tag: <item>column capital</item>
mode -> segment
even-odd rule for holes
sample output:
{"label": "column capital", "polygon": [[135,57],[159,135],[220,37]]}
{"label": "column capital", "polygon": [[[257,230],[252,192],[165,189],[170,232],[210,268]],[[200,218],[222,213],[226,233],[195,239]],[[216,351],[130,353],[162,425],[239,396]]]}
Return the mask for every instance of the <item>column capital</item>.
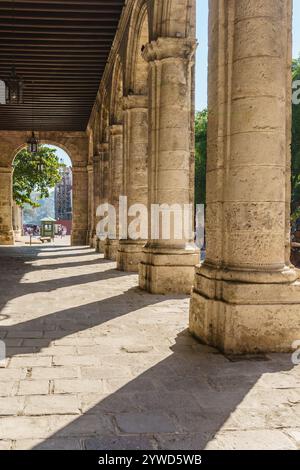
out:
{"label": "column capital", "polygon": [[123,125],[121,124],[113,124],[115,125],[111,125],[109,128],[110,135],[121,135],[123,132]]}
{"label": "column capital", "polygon": [[194,56],[196,50],[197,44],[197,40],[192,38],[165,38],[160,37],[156,41],[152,41],[144,46],[142,54],[144,59],[149,62],[166,59],[173,58],[179,58],[189,60]]}
{"label": "column capital", "polygon": [[148,109],[148,96],[146,95],[128,95],[123,98],[123,106],[124,110],[137,109]]}
{"label": "column capital", "polygon": [[91,163],[87,165],[87,169],[88,173],[92,173],[94,170],[94,168],[93,163],[92,165]]}

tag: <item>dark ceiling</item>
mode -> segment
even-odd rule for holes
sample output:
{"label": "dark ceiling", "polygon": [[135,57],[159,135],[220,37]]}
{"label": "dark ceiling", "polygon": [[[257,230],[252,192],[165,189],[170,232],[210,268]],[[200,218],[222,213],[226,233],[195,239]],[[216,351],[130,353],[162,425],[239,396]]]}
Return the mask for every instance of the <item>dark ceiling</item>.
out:
{"label": "dark ceiling", "polygon": [[32,114],[34,114],[34,130],[63,130],[70,131],[85,130],[116,31],[125,0],[22,0],[8,1],[0,0],[0,79],[7,79],[14,63],[17,74],[21,76],[25,82],[24,97],[24,104],[12,105],[0,105],[0,130],[32,130]]}

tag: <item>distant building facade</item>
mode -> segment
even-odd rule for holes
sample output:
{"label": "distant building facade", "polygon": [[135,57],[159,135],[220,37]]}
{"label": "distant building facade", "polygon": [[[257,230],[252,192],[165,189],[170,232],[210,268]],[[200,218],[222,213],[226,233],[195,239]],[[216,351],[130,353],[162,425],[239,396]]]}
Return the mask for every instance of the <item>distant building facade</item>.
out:
{"label": "distant building facade", "polygon": [[71,168],[67,167],[63,170],[62,180],[56,185],[55,190],[55,220],[60,221],[72,220],[72,172]]}

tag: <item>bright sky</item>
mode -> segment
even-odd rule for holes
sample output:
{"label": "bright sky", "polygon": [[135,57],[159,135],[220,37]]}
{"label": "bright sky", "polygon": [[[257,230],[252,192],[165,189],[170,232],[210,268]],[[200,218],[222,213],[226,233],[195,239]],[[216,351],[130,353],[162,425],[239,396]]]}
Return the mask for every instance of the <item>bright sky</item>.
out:
{"label": "bright sky", "polygon": [[53,145],[48,145],[47,143],[47,147],[51,148],[56,149],[57,152],[56,153],[60,160],[62,160],[64,164],[68,166],[68,167],[72,166],[71,160],[70,159],[67,153],[62,149],[58,147]]}
{"label": "bright sky", "polygon": [[[207,106],[207,62],[208,40],[208,0],[197,0],[197,34],[199,45],[197,50],[196,71],[196,109],[201,110]],[[300,0],[294,0],[294,15],[293,19],[294,24],[293,31],[293,57],[295,58],[300,55]]]}

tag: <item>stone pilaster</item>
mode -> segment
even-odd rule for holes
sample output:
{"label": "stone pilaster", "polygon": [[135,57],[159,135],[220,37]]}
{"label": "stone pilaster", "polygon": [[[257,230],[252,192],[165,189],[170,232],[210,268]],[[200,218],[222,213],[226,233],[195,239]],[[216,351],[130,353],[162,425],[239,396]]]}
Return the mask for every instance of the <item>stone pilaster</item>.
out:
{"label": "stone pilaster", "polygon": [[286,254],[289,247],[290,167],[290,121],[291,57],[290,53],[291,29],[291,1],[269,0],[264,2],[243,0],[217,2],[213,0],[210,4],[209,102],[206,232],[207,257],[203,265],[197,268],[190,312],[190,331],[203,341],[229,353],[237,353],[291,350],[292,343],[300,338],[300,285],[297,281],[297,275]]}
{"label": "stone pilaster", "polygon": [[[129,208],[137,204],[141,204],[147,207],[148,201],[148,173],[147,169],[148,151],[148,100],[147,96],[137,95],[130,95],[124,99],[124,187],[124,194],[127,198],[127,204]],[[120,240],[117,263],[118,269],[129,272],[137,272],[139,268],[139,264],[142,260],[142,250],[148,240],[143,239],[133,240],[129,238],[126,240]],[[127,223],[128,228],[137,214],[128,218]]]}
{"label": "stone pilaster", "polygon": [[109,127],[110,139],[110,143],[109,147],[110,151],[110,166],[109,164],[110,172],[110,186],[109,203],[115,208],[116,214],[116,239],[114,240],[108,239],[105,244],[104,253],[104,258],[116,261],[119,247],[119,198],[123,193],[123,125],[117,124]]}
{"label": "stone pilaster", "polygon": [[[196,43],[194,39],[168,38],[160,38],[146,46],[144,50],[144,57],[149,63],[149,160],[148,164],[149,178],[148,207],[150,215],[152,205],[176,205],[175,216],[183,212],[185,206],[192,203],[191,196],[192,169],[190,163],[191,148],[190,143],[192,87],[191,71]],[[164,239],[160,230],[158,237],[153,237],[153,226],[150,216],[149,225],[150,238],[144,249],[144,258],[140,266],[140,287],[153,293],[189,293],[192,287],[194,268],[200,258],[194,244],[192,236],[185,235],[183,229],[180,238],[174,231],[173,223],[169,239]]]}
{"label": "stone pilaster", "polygon": [[[99,185],[100,189],[99,196],[99,205],[109,203],[110,182],[109,159],[109,144],[105,142],[99,145],[99,153],[100,159],[99,166],[100,180]],[[100,240],[97,236],[96,249],[98,253],[104,253],[105,249],[105,244],[106,244],[105,240]],[[99,220],[96,218],[96,227]]]}
{"label": "stone pilaster", "polygon": [[12,169],[11,165],[6,167],[0,167],[0,245],[14,245],[14,236],[12,222]]}
{"label": "stone pilaster", "polygon": [[91,163],[87,166],[88,180],[88,225],[87,242],[86,244],[91,246],[92,248],[93,246],[93,239],[95,231],[94,224],[95,219],[94,208],[94,167],[93,163]]}
{"label": "stone pilaster", "polygon": [[72,245],[85,246],[87,242],[88,234],[88,173],[86,164],[84,162],[81,164],[77,163],[72,169],[73,175],[73,188],[72,192],[73,196],[73,211],[72,234],[71,241]]}
{"label": "stone pilaster", "polygon": [[99,151],[93,158],[93,212],[94,216],[93,223],[93,230],[91,240],[91,246],[99,252],[98,242],[96,232],[96,228],[98,220],[96,216],[97,209],[100,204],[101,194],[102,189],[101,188],[101,155]]}

